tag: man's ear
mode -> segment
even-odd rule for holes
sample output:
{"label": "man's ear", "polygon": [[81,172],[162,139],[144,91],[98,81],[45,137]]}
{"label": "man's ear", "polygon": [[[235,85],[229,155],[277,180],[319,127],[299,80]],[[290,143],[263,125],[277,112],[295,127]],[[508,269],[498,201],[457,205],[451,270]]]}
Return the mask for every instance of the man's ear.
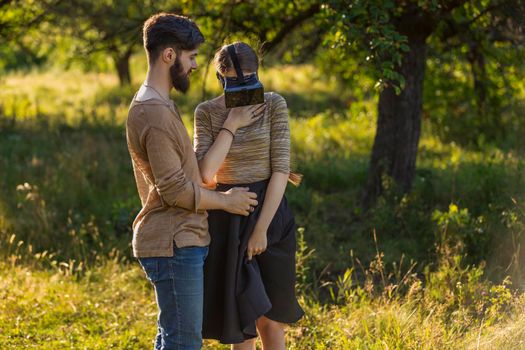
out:
{"label": "man's ear", "polygon": [[164,49],[162,54],[162,58],[165,63],[171,63],[175,61],[177,56],[176,52],[171,47],[167,47],[169,48]]}

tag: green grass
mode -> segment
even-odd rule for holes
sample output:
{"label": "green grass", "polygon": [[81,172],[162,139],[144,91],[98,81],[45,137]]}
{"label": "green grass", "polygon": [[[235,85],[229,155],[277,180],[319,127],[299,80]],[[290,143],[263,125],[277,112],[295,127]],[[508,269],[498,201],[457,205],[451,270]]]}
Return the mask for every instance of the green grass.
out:
{"label": "green grass", "polygon": [[[278,91],[287,99],[291,114],[294,168],[305,175],[303,186],[286,190],[302,236],[298,258],[298,290],[307,315],[300,323],[287,331],[290,349],[478,349],[525,349],[521,314],[525,309],[524,253],[525,195],[523,184],[524,155],[517,151],[503,151],[491,145],[479,150],[464,149],[454,143],[445,143],[432,134],[432,127],[425,122],[413,193],[404,196],[385,178],[386,191],[369,213],[363,213],[358,202],[365,179],[374,133],[376,109],[374,98],[362,100],[363,91],[346,91],[334,80],[323,77],[312,65],[275,67],[263,70],[260,75],[268,90]],[[133,59],[134,86],[120,89],[114,76],[108,74],[52,71],[11,74],[0,80],[0,268],[0,348],[77,349],[149,349],[155,330],[155,306],[152,290],[130,253],[131,223],[140,206],[125,142],[124,123],[129,102],[144,71],[143,61]],[[193,109],[202,97],[200,76],[187,96],[176,96],[191,136]],[[210,71],[206,97],[218,92],[218,85]],[[227,349],[211,342],[206,344],[207,349]],[[372,84],[363,77],[363,90]]]}
{"label": "green grass", "polygon": [[42,271],[20,267],[10,269],[3,266],[2,273],[1,293],[2,297],[0,323],[1,332],[0,343],[4,349],[145,349],[152,338],[152,328],[155,318],[155,306],[148,287],[137,269],[124,269],[119,265],[109,264],[101,269],[91,271],[80,281],[63,273],[48,271]]}
{"label": "green grass", "polygon": [[[340,286],[335,304],[323,304],[310,296],[308,291],[302,291],[300,299],[306,311],[305,317],[287,331],[287,341],[289,349],[473,349],[523,349],[523,318],[519,316],[525,309],[525,299],[513,296],[505,286],[492,286],[475,279],[476,270],[467,271],[462,295],[453,289],[448,297],[441,295],[438,285],[445,288],[446,280],[442,274],[435,274],[432,288],[423,288],[421,281],[412,276],[400,283],[410,287],[406,293],[398,293],[394,284],[386,285],[382,292],[374,292],[368,282],[361,286],[351,283],[353,276],[349,273],[339,279]],[[44,270],[33,264],[0,264],[0,346],[4,349],[151,349],[155,333],[156,308],[151,287],[136,263],[130,264],[111,259],[80,273],[65,262]],[[205,349],[229,349],[213,341],[205,341]],[[471,293],[478,293],[479,300],[467,301]],[[374,274],[373,268],[368,268],[368,273]]]}

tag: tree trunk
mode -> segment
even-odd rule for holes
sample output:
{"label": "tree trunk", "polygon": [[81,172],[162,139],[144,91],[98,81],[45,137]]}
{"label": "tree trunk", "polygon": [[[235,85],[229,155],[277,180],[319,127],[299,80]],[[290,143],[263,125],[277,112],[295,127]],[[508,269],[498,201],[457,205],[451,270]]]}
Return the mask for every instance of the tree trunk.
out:
{"label": "tree trunk", "polygon": [[130,66],[129,61],[133,50],[128,50],[123,54],[114,54],[113,58],[116,70],[118,75],[120,86],[130,85],[131,81]]}
{"label": "tree trunk", "polygon": [[477,112],[478,116],[482,122],[485,118],[485,105],[487,94],[487,89],[486,82],[488,81],[487,76],[485,62],[485,58],[479,47],[478,43],[474,41],[469,43],[469,50],[467,54],[467,59],[470,65],[474,84],[473,86],[476,97]]}
{"label": "tree trunk", "polygon": [[399,72],[405,77],[405,87],[398,96],[392,87],[385,88],[380,94],[378,106],[378,118],[375,139],[371,157],[363,203],[367,209],[383,191],[383,179],[387,176],[393,179],[399,188],[405,192],[410,191],[414,179],[418,146],[421,128],[421,118],[426,52],[426,36],[420,36],[415,38],[409,38],[409,43],[410,50],[404,54]]}

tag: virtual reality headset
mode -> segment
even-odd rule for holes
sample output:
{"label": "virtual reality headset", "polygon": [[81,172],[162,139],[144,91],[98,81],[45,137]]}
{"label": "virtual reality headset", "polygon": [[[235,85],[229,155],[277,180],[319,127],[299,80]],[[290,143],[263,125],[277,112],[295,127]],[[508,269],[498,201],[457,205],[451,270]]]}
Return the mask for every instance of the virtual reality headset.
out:
{"label": "virtual reality headset", "polygon": [[233,78],[226,78],[217,73],[217,77],[221,83],[224,89],[225,100],[225,104],[227,108],[239,107],[242,106],[260,104],[264,102],[264,88],[256,73],[245,76],[244,75],[240,66],[237,55],[235,51],[234,45],[228,45],[227,49],[235,69],[237,77]]}

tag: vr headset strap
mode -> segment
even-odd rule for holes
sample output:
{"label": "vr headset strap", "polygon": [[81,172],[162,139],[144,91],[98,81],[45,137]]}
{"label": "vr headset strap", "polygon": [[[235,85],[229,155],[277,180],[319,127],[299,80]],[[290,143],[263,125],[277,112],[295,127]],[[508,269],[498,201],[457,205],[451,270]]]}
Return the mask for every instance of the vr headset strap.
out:
{"label": "vr headset strap", "polygon": [[240,66],[236,52],[233,44],[227,46],[227,49],[233,64],[236,71],[236,73],[240,83],[243,84],[245,81],[243,73]]}

